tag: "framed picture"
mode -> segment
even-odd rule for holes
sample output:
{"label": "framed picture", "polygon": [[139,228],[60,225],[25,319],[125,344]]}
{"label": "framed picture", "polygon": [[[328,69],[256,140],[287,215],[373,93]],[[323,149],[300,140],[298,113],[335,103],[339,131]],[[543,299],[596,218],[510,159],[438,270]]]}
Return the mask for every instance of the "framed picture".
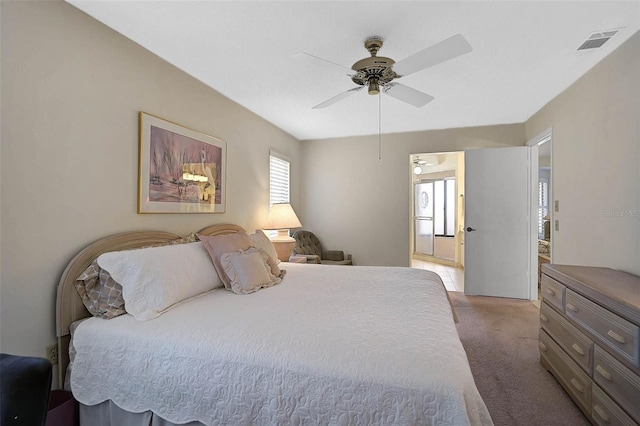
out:
{"label": "framed picture", "polygon": [[225,213],[226,142],[216,138],[140,111],[139,118],[140,133],[139,148],[139,188],[138,213]]}

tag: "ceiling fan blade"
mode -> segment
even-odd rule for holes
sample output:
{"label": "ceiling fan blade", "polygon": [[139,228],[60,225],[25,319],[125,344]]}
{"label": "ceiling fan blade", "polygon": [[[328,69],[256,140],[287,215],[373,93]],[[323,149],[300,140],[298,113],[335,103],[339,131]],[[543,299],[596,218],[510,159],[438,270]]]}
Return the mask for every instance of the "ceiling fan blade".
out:
{"label": "ceiling fan blade", "polygon": [[429,47],[395,63],[392,67],[393,71],[402,77],[427,68],[462,55],[472,51],[472,47],[462,35],[458,34]]}
{"label": "ceiling fan blade", "polygon": [[292,55],[291,54],[291,58],[305,61],[311,64],[345,72],[350,76],[356,72],[350,68],[345,67],[341,65],[325,59],[309,54],[305,52],[300,52]]}
{"label": "ceiling fan blade", "polygon": [[417,107],[422,107],[436,98],[432,96],[402,84],[393,82],[395,83],[390,83],[384,86],[384,92],[392,97]]}
{"label": "ceiling fan blade", "polygon": [[359,86],[341,93],[313,107],[312,109],[319,109],[327,107],[353,94],[363,89],[365,86]]}

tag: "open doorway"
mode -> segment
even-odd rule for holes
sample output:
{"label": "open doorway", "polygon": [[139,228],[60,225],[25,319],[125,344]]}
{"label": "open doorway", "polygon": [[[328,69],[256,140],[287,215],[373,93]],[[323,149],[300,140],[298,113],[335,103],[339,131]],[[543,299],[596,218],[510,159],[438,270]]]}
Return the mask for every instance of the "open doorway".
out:
{"label": "open doorway", "polygon": [[412,213],[411,228],[411,265],[418,268],[434,270],[440,274],[449,290],[463,291],[463,275],[462,268],[464,263],[463,240],[464,211],[463,207],[464,193],[464,152],[449,152],[445,153],[424,153],[410,155],[411,185],[411,202],[410,209]]}

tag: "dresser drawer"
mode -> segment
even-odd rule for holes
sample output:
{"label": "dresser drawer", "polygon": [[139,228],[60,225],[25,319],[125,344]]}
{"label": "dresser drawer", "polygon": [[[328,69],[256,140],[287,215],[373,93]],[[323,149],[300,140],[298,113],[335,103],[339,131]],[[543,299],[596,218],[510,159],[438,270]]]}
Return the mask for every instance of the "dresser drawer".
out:
{"label": "dresser drawer", "polygon": [[639,327],[570,290],[566,289],[566,296],[565,311],[567,316],[583,326],[601,340],[601,343],[605,345],[636,366],[640,366],[639,353]]}
{"label": "dresser drawer", "polygon": [[541,291],[543,299],[547,301],[550,305],[559,311],[564,313],[564,308],[565,286],[560,283],[554,279],[543,273],[542,278],[541,287]]}
{"label": "dresser drawer", "polygon": [[630,417],[599,387],[595,384],[592,385],[592,419],[597,425],[608,426],[634,426],[638,424]]}
{"label": "dresser drawer", "polygon": [[596,345],[594,352],[594,368],[593,377],[595,382],[605,391],[633,418],[640,423],[640,377],[601,348]]}
{"label": "dresser drawer", "polygon": [[540,325],[565,351],[570,357],[588,373],[591,373],[593,354],[593,342],[568,321],[544,302],[542,302],[540,310]]}
{"label": "dresser drawer", "polygon": [[590,412],[591,408],[591,394],[592,380],[580,368],[553,340],[543,329],[540,329],[539,342],[540,355],[551,367],[555,377],[562,385],[584,412]]}

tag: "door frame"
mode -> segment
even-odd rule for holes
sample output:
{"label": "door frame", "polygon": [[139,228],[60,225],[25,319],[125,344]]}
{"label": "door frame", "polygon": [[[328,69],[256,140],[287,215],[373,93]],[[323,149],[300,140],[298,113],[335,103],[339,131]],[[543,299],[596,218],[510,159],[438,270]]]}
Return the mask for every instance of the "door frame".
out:
{"label": "door frame", "polygon": [[[550,163],[550,177],[551,195],[556,194],[553,190],[553,185],[554,181],[553,176],[554,172],[553,159],[553,127],[546,129],[531,139],[527,141],[526,145],[532,148],[530,163],[530,172],[532,185],[530,201],[532,208],[532,218],[537,217],[538,193],[537,187],[538,183],[538,158],[538,146],[544,143],[549,143],[551,148]],[[538,257],[537,236],[533,241],[531,271],[531,300],[536,300],[538,297]],[[551,248],[550,257],[552,264],[554,256],[553,243],[555,239],[554,220],[554,202],[551,198],[549,209],[551,226],[550,231]],[[537,221],[532,220],[533,235],[537,235]]]}

